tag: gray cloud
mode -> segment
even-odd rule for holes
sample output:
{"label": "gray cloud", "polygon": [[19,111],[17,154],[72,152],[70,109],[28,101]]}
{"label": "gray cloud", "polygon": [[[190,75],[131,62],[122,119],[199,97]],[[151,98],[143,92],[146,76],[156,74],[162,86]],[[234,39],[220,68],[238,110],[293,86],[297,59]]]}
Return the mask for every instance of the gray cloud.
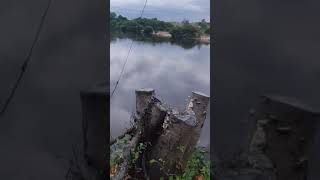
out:
{"label": "gray cloud", "polygon": [[[180,21],[186,19],[193,21],[198,21],[202,19],[210,20],[210,0],[178,0],[174,1],[170,0],[165,0],[159,1],[153,0],[149,0],[147,6],[145,10],[144,17],[151,18],[155,17],[162,20],[171,21]],[[111,6],[111,11],[121,14],[130,18],[134,18],[139,17],[142,8],[145,0],[133,0],[125,1],[115,0],[111,0],[110,4]]]}

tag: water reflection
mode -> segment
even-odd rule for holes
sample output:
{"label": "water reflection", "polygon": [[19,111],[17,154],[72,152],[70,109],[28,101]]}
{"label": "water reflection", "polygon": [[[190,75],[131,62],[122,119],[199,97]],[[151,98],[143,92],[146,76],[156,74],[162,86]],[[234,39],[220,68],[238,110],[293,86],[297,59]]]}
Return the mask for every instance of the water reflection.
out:
{"label": "water reflection", "polygon": [[[167,41],[135,40],[133,50],[129,58],[126,68],[116,92],[111,103],[111,132],[112,136],[118,136],[124,129],[130,125],[129,119],[132,112],[134,112],[135,102],[135,97],[134,90],[138,88],[154,88],[160,99],[168,104],[178,108],[180,110],[184,109],[186,98],[190,95],[192,91],[200,91],[210,95],[210,45],[205,45],[195,46],[186,48],[182,46]],[[111,88],[113,88],[118,77],[128,51],[131,40],[127,38],[122,37],[120,38],[115,38],[111,41],[110,50],[110,68]],[[201,137],[200,144],[205,145],[209,144],[210,122],[209,123],[210,113],[209,111]]]}
{"label": "water reflection", "polygon": [[110,39],[111,39],[112,42],[123,39],[133,39],[138,42],[142,42],[147,43],[153,46],[154,46],[160,43],[168,43],[171,45],[176,45],[181,47],[185,49],[191,49],[195,47],[199,48],[199,49],[203,46],[208,46],[208,44],[206,43],[202,43],[198,41],[194,40],[187,40],[181,41],[171,40],[170,38],[166,38],[154,36],[145,36],[141,35],[137,36],[136,34],[120,34],[116,33],[118,34],[112,34]]}

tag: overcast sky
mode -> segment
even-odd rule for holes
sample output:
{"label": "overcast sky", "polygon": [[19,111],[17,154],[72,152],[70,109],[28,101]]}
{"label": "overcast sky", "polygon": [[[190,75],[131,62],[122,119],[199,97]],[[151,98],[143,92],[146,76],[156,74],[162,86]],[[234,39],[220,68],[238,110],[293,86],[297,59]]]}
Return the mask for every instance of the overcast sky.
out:
{"label": "overcast sky", "polygon": [[[182,21],[183,19],[187,19],[191,21],[198,21],[202,19],[210,20],[210,0],[148,0],[147,6],[144,13],[143,17],[151,18],[155,17],[162,20],[169,21]],[[134,18],[139,17],[141,10],[143,7],[145,0],[110,0],[110,10],[117,13],[130,18]]]}

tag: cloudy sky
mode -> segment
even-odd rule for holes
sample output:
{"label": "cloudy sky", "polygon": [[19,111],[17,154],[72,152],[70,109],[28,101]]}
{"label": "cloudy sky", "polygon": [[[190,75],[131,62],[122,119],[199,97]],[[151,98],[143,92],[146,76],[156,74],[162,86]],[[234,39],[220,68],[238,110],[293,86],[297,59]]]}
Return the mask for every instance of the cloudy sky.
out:
{"label": "cloudy sky", "polygon": [[[144,17],[152,18],[155,17],[162,20],[171,21],[180,21],[184,19],[187,19],[191,21],[198,21],[202,19],[209,21],[210,17],[210,0],[148,0],[147,6],[144,13]],[[134,18],[139,17],[141,10],[143,7],[145,0],[110,0],[110,7],[111,11],[121,14],[130,18]]]}

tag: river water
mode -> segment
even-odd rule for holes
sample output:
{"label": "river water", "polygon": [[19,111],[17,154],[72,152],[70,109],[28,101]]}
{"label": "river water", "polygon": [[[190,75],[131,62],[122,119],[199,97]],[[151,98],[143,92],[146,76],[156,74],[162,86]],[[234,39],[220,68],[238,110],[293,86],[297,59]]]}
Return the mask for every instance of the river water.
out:
{"label": "river water", "polygon": [[[154,88],[157,96],[165,103],[182,111],[185,106],[187,97],[194,91],[200,91],[210,96],[210,45],[190,44],[177,44],[169,42],[142,41],[134,40],[133,47],[124,71],[123,75],[111,101],[111,107],[110,111],[111,115],[111,135],[115,137],[121,134],[126,128],[130,127],[130,117],[135,109],[135,89],[144,88]],[[125,38],[113,38],[110,45],[110,66],[111,90],[113,89],[120,73],[130,46],[131,39]],[[207,146],[210,142],[210,112],[208,108],[208,114],[202,132],[199,145]]]}

